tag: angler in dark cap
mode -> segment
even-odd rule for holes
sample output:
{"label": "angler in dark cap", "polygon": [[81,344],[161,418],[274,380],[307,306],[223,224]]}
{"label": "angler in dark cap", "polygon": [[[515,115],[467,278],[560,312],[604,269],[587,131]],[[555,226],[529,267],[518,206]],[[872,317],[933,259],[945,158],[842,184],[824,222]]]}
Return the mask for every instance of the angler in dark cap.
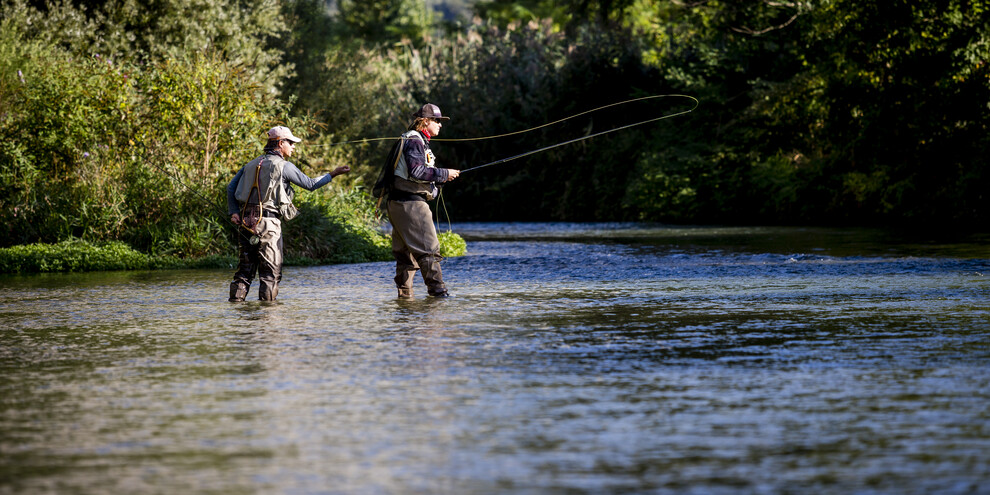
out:
{"label": "angler in dark cap", "polygon": [[449,120],[435,104],[427,103],[412,115],[413,122],[394,147],[383,169],[383,173],[375,187],[377,196],[387,196],[387,211],[392,227],[392,249],[396,262],[396,274],[394,280],[400,297],[412,297],[414,276],[417,270],[421,271],[430,296],[447,297],[448,292],[442,278],[440,248],[436,230],[432,221],[432,214],[427,202],[437,197],[439,193],[438,185],[451,181],[459,176],[459,170],[436,167],[436,158],[429,146],[431,138],[438,135],[443,125],[441,121]]}

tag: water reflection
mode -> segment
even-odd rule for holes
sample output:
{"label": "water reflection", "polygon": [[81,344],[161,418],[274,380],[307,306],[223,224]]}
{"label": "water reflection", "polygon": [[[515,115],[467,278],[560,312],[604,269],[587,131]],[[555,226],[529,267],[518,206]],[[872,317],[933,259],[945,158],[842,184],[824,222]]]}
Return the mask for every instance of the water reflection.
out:
{"label": "water reflection", "polygon": [[951,243],[919,242],[877,232],[819,229],[736,229],[619,225],[457,225],[468,240],[469,256],[448,260],[444,270],[454,298],[395,299],[389,262],[287,269],[279,302],[226,303],[227,270],[6,277],[0,280],[0,453],[0,493],[70,492],[403,493],[683,492],[688,493],[977,493],[990,479],[988,336],[990,332],[990,252],[979,235]]}

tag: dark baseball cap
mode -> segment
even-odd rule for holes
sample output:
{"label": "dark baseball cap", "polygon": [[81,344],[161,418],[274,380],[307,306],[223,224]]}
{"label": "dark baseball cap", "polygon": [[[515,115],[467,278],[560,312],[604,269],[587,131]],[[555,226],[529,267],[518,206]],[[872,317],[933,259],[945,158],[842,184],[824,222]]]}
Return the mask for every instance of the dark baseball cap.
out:
{"label": "dark baseball cap", "polygon": [[449,117],[443,116],[438,106],[428,103],[422,106],[416,113],[412,114],[414,118],[421,118],[444,119],[449,119]]}

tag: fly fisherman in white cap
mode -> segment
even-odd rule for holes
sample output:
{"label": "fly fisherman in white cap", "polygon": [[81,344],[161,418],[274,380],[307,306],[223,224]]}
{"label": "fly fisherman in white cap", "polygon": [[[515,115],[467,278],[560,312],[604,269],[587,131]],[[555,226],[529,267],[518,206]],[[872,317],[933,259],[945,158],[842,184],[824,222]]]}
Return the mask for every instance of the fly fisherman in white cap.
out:
{"label": "fly fisherman in white cap", "polygon": [[435,157],[429,146],[430,139],[438,134],[442,126],[441,120],[448,120],[436,105],[427,103],[412,115],[413,121],[408,131],[402,135],[389,157],[389,161],[384,168],[383,186],[388,192],[387,212],[392,226],[392,249],[396,262],[396,274],[394,280],[401,298],[413,297],[413,283],[416,270],[420,270],[430,296],[445,297],[449,295],[442,279],[440,247],[428,202],[438,195],[437,183],[445,183],[458,177],[460,170],[435,167]]}
{"label": "fly fisherman in white cap", "polygon": [[302,140],[293,135],[287,127],[277,126],[268,130],[268,141],[264,149],[264,154],[244,165],[227,186],[228,211],[232,222],[238,226],[239,252],[239,264],[230,286],[229,301],[244,301],[256,271],[259,277],[259,300],[274,301],[277,297],[283,259],[283,242],[281,232],[281,221],[293,218],[298,211],[292,204],[294,193],[291,183],[311,192],[329,183],[333,177],[349,172],[350,166],[339,166],[331,172],[315,179],[310,178],[286,159],[292,155],[296,144]]}

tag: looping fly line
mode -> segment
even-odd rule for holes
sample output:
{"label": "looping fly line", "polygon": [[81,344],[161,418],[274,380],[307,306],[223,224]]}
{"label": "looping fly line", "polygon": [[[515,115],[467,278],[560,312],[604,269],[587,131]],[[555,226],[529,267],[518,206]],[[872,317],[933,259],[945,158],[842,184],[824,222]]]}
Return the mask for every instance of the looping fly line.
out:
{"label": "looping fly line", "polygon": [[[695,105],[689,109],[641,121],[562,142],[485,164],[461,170],[461,173],[503,163],[509,161],[558,147],[637,126],[689,113],[697,108],[699,101],[694,97],[687,95],[673,94],[653,95],[631,99],[602,106],[534,127],[502,134],[469,138],[434,138],[430,141],[445,142],[464,142],[494,139],[526,133],[550,126],[585,115],[612,107],[653,99],[669,97],[691,99]],[[328,147],[349,144],[369,143],[375,141],[402,139],[394,137],[376,137],[318,145],[311,145],[311,147]]]}
{"label": "looping fly line", "polygon": [[527,132],[558,123],[573,118],[607,108],[620,105],[654,98],[673,97],[688,98],[694,102],[694,106],[689,109],[656,117],[595,133],[583,136],[505,158],[481,165],[464,169],[460,173],[479,169],[499,164],[548,150],[614,132],[649,123],[689,113],[696,109],[699,104],[698,100],[692,96],[675,94],[669,95],[655,95],[628,100],[603,106],[587,111],[553,122],[529,129],[492,137],[500,137]]}

